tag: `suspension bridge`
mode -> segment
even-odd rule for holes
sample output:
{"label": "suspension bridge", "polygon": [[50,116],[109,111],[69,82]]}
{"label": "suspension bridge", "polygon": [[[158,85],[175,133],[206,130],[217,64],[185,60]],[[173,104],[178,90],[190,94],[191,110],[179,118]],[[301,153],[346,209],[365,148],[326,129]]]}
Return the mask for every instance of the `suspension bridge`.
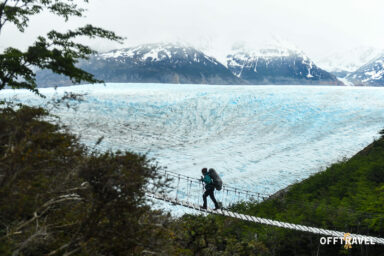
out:
{"label": "suspension bridge", "polygon": [[234,204],[243,201],[248,201],[250,200],[258,203],[270,197],[271,195],[255,192],[249,190],[236,188],[224,184],[221,191],[215,191],[215,196],[217,200],[221,202],[221,209],[215,210],[209,207],[205,209],[201,207],[203,186],[202,182],[198,179],[184,175],[169,171],[163,170],[163,179],[171,179],[175,184],[174,189],[166,193],[159,193],[150,189],[147,190],[147,196],[154,199],[159,200],[205,213],[220,215],[260,224],[299,231],[320,235],[332,237],[345,237],[345,233],[349,233],[349,239],[356,239],[359,241],[371,241],[375,243],[384,245],[384,238],[370,236],[332,230],[285,222],[238,213],[227,209]]}

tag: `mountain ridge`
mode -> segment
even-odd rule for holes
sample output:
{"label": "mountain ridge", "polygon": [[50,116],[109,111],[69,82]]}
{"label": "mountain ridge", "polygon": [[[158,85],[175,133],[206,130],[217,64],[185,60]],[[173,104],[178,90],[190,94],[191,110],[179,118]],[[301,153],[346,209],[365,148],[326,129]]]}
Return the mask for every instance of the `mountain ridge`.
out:
{"label": "mountain ridge", "polygon": [[383,54],[364,65],[355,71],[347,75],[346,78],[347,79],[353,83],[353,84],[361,86],[384,86],[384,54]]}
{"label": "mountain ridge", "polygon": [[298,84],[307,85],[314,84],[319,85],[323,84],[340,85],[344,85],[335,76],[320,68],[307,56],[301,51],[297,49],[270,47],[256,50],[250,50],[242,48],[235,49],[232,53],[227,56],[227,66],[235,75],[247,81],[252,84]]}
{"label": "mountain ridge", "polygon": [[[343,85],[336,77],[323,70],[319,69],[308,57],[298,50],[285,48],[275,49],[262,49],[258,51],[258,60],[264,61],[265,68],[254,66],[254,70],[259,69],[259,79],[254,78],[248,69],[249,76],[242,76],[235,64],[241,60],[230,53],[227,57],[227,62],[225,66],[215,58],[197,49],[187,45],[168,43],[160,43],[158,44],[146,44],[122,49],[118,49],[94,55],[87,61],[81,61],[78,66],[88,72],[94,74],[96,78],[107,82],[138,83],[161,83],[194,84],[248,85],[269,84],[286,84],[319,85],[323,84],[336,85]],[[68,78],[42,70],[37,72],[37,82],[39,87],[62,86],[67,86],[72,84]],[[280,59],[280,65],[275,61]],[[243,63],[243,69],[247,64]],[[233,59],[229,60],[232,55]]]}
{"label": "mountain ridge", "polygon": [[[96,78],[108,82],[127,82],[150,83],[156,83],[211,84],[244,84],[245,82],[232,75],[231,72],[214,58],[206,55],[202,52],[191,47],[172,44],[147,44],[139,46],[110,51],[92,56],[89,61],[83,61],[78,65],[88,72],[94,74]],[[52,81],[59,86],[67,85],[71,84],[69,80],[57,75],[44,71],[40,71],[37,76],[38,82],[42,87],[49,86]]]}

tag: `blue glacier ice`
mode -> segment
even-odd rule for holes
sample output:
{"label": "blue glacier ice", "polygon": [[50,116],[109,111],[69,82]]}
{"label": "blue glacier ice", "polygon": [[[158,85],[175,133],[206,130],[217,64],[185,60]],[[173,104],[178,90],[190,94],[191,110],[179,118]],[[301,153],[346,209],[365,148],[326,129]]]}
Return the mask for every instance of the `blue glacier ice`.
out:
{"label": "blue glacier ice", "polygon": [[[369,144],[384,127],[384,88],[313,86],[228,86],[149,84],[109,84],[105,85],[82,85],[55,89],[49,88],[39,90],[48,97],[62,94],[66,91],[86,93],[85,100],[76,111],[63,108],[55,112],[74,133],[81,135],[81,140],[92,147],[99,137],[104,136],[100,149],[127,150],[144,153],[154,158],[162,166],[167,166],[169,170],[194,177],[200,177],[201,167],[216,168],[225,183],[263,193],[272,193],[322,170],[330,164],[343,158],[351,156]],[[11,98],[16,96],[20,101],[30,104],[43,104],[44,100],[24,90],[1,90],[0,98]]]}

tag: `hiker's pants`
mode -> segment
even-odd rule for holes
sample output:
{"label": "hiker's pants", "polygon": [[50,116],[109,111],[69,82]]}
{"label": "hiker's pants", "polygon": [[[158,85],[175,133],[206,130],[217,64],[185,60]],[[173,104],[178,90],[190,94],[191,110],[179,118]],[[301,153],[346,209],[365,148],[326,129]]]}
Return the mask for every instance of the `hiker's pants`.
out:
{"label": "hiker's pants", "polygon": [[203,200],[204,202],[203,207],[207,207],[207,198],[209,195],[211,199],[215,205],[216,208],[218,208],[218,205],[214,195],[214,187],[212,186],[208,186],[207,185],[206,190],[203,195]]}

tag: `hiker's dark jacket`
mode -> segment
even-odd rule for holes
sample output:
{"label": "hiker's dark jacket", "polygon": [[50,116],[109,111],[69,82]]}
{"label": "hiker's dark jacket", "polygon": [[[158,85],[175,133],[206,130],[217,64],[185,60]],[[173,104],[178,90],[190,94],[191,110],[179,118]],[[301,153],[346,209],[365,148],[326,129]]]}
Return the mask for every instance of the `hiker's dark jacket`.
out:
{"label": "hiker's dark jacket", "polygon": [[214,188],[213,184],[213,180],[212,179],[208,173],[206,173],[202,179],[202,181],[206,184],[205,187],[206,190]]}

